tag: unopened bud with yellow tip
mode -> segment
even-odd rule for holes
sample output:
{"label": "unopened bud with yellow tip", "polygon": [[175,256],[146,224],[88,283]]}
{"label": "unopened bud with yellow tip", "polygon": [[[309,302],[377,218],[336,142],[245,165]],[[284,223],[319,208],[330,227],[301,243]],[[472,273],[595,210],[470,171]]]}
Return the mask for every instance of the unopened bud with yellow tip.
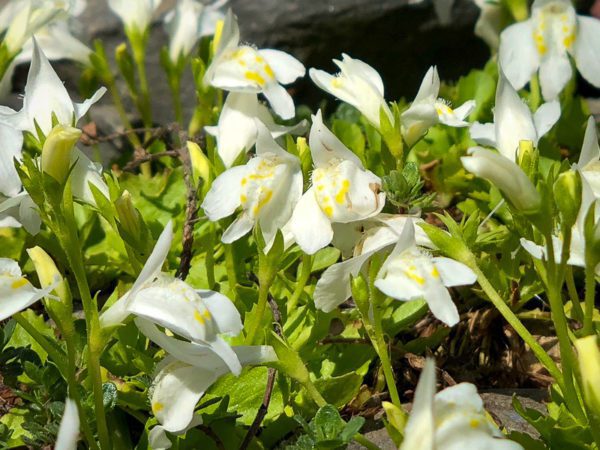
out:
{"label": "unopened bud with yellow tip", "polygon": [[54,292],[63,302],[70,300],[70,295],[68,287],[53,260],[42,248],[37,246],[26,250],[34,265],[36,271],[42,288],[46,288],[57,283]]}
{"label": "unopened bud with yellow tip", "polygon": [[584,399],[588,407],[595,415],[600,416],[600,350],[596,336],[594,335],[575,340],[575,345],[577,352],[583,387]]}
{"label": "unopened bud with yellow tip", "polygon": [[66,125],[59,124],[55,126],[47,136],[42,149],[41,163],[43,172],[49,175],[61,184],[64,184],[68,176],[71,166],[71,154],[82,133],[79,129]]}
{"label": "unopened bud with yellow tip", "polygon": [[116,200],[115,205],[119,222],[125,231],[132,237],[140,237],[142,233],[142,219],[140,214],[133,204],[131,196],[129,192],[125,190],[120,197]]}
{"label": "unopened bud with yellow tip", "polygon": [[200,147],[197,143],[191,141],[187,141],[187,148],[189,152],[192,167],[194,184],[195,182],[197,184],[200,179],[205,183],[209,183],[211,178],[211,169],[209,160]]}

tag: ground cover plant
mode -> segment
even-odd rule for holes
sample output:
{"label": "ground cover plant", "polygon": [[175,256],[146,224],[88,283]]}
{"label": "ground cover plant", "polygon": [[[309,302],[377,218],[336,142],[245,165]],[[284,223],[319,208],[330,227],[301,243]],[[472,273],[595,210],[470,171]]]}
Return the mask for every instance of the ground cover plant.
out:
{"label": "ground cover plant", "polygon": [[[345,53],[334,61],[340,73],[308,68],[289,53],[246,44],[226,0],[207,5],[195,0],[181,0],[163,19],[170,41],[159,55],[173,98],[172,123],[155,123],[146,68],[149,28],[161,0],[107,0],[112,11],[122,20],[127,40],[109,56],[101,40],[88,47],[71,35],[70,26],[85,7],[85,1],[9,0],[0,12],[0,79],[7,90],[17,63],[30,62],[21,110],[0,106],[0,444],[1,448],[112,449],[331,449],[357,445],[378,448],[365,434],[373,426],[385,427],[389,440],[399,449],[600,449],[600,355],[596,293],[600,272],[600,150],[596,124],[576,84],[582,81],[600,89],[600,20],[577,13],[569,0],[506,0],[482,3],[476,31],[491,47],[490,62],[451,83],[443,83],[435,65],[426,72],[415,99],[387,99],[377,69]],[[545,412],[526,408],[515,396],[512,407],[537,431],[534,435],[507,430],[485,411],[477,387],[536,388],[546,393]],[[297,106],[286,87],[306,76],[323,91],[322,109]],[[106,96],[123,122],[112,134],[102,134],[87,114]],[[72,59],[81,69],[81,93],[68,92],[50,61]],[[110,169],[95,162],[99,147],[116,140],[124,141],[123,152]],[[197,92],[192,116],[185,115],[180,84],[190,72]]]}

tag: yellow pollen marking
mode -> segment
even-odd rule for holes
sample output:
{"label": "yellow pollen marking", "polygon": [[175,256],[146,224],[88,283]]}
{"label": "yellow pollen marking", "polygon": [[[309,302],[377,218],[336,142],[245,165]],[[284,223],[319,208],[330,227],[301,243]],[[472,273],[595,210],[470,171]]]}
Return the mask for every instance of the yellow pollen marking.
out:
{"label": "yellow pollen marking", "polygon": [[431,275],[435,278],[439,278],[440,276],[439,272],[435,266],[434,265],[431,271]]}
{"label": "yellow pollen marking", "polygon": [[331,86],[334,88],[340,88],[343,86],[343,82],[341,78],[337,77],[334,77],[331,82]]}
{"label": "yellow pollen marking", "polygon": [[256,205],[253,210],[253,214],[256,216],[265,205],[271,200],[273,193],[273,191],[269,189],[265,192],[264,196],[261,196],[261,197]]}
{"label": "yellow pollen marking", "polygon": [[241,194],[240,197],[240,202],[242,203],[246,203],[247,201],[247,196],[243,194]]}
{"label": "yellow pollen marking", "polygon": [[330,218],[333,216],[333,208],[331,206],[327,206],[323,208],[322,208],[324,213]]}
{"label": "yellow pollen marking", "polygon": [[211,319],[211,317],[212,317],[210,312],[207,308],[203,313],[203,316],[207,319]]}
{"label": "yellow pollen marking", "polygon": [[254,180],[260,180],[269,179],[273,177],[273,172],[269,172],[265,174],[250,174],[248,177],[249,179]]}
{"label": "yellow pollen marking", "polygon": [[349,190],[350,186],[350,181],[346,179],[344,179],[342,183],[342,187],[337,194],[335,198],[336,202],[339,204],[343,204],[345,199],[345,197]]}
{"label": "yellow pollen marking", "polygon": [[200,325],[204,325],[205,323],[205,319],[198,310],[195,310],[194,313],[194,318]]}
{"label": "yellow pollen marking", "polygon": [[260,63],[264,62],[264,57],[263,59],[260,55],[256,55],[255,58],[256,63]]}
{"label": "yellow pollen marking", "polygon": [[570,48],[573,44],[575,39],[575,36],[572,34],[570,34],[563,39],[563,44],[566,48]]}
{"label": "yellow pollen marking", "polygon": [[248,181],[246,177],[245,177],[241,179],[241,184],[242,186],[248,183],[246,182]]}
{"label": "yellow pollen marking", "polygon": [[245,74],[245,78],[251,81],[253,81],[257,83],[261,86],[265,84],[265,80],[258,72],[252,71],[246,71]]}
{"label": "yellow pollen marking", "polygon": [[325,188],[325,186],[321,184],[320,184],[316,186],[317,191],[323,191]]}
{"label": "yellow pollen marking", "polygon": [[409,278],[417,283],[422,286],[425,284],[425,279],[412,271],[408,270],[409,271],[404,271],[404,272],[408,278]]}
{"label": "yellow pollen marking", "polygon": [[470,427],[473,428],[477,428],[479,426],[480,422],[479,420],[475,419],[471,419],[471,421],[469,423]]}
{"label": "yellow pollen marking", "polygon": [[274,71],[272,69],[270,65],[266,64],[264,66],[264,70],[266,74],[267,74],[269,78],[274,79],[275,77]]}
{"label": "yellow pollen marking", "polygon": [[156,402],[152,404],[152,410],[154,414],[155,415],[164,409],[164,405],[163,404],[159,402]]}
{"label": "yellow pollen marking", "polygon": [[15,290],[20,288],[26,285],[28,282],[25,278],[21,278],[15,281],[11,284],[11,288]]}

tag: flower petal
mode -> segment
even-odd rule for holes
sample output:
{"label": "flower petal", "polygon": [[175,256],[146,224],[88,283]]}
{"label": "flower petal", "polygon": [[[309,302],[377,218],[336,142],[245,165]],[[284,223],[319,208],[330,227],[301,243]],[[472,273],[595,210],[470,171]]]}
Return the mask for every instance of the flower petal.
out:
{"label": "flower petal", "polygon": [[331,160],[335,159],[351,161],[361,169],[365,168],[359,158],[352,152],[325,126],[323,122],[321,110],[318,110],[316,114],[312,116],[312,124],[310,132],[309,141],[310,148],[313,161],[316,167],[327,166]]}
{"label": "flower petal", "polygon": [[540,138],[546,134],[554,125],[560,117],[561,113],[560,102],[555,100],[550,102],[542,104],[535,112],[533,118],[538,138]]}
{"label": "flower petal", "polygon": [[278,82],[285,84],[293,83],[296,79],[304,76],[306,70],[303,64],[298,60],[286,52],[272,49],[262,49],[257,51],[267,62],[273,71]]}
{"label": "flower petal", "polygon": [[66,399],[65,406],[62,419],[61,420],[55,446],[55,450],[76,450],[79,433],[80,422],[76,403],[70,399]]}
{"label": "flower petal", "polygon": [[424,101],[434,101],[438,97],[440,86],[440,80],[438,72],[436,66],[431,66],[428,70],[423,79],[418,92],[412,104]]}
{"label": "flower petal", "polygon": [[500,65],[506,76],[515,89],[521,89],[530,81],[540,64],[539,55],[535,46],[533,38],[533,27],[531,19],[514,24],[506,28],[500,35],[499,60]]}
{"label": "flower petal", "polygon": [[247,172],[246,166],[236,166],[226,171],[220,175],[213,182],[201,206],[208,217],[211,221],[215,221],[233,214],[236,209],[241,205],[240,196],[242,187],[241,181]]}
{"label": "flower petal", "polygon": [[309,254],[313,254],[330,243],[333,237],[333,231],[330,220],[321,209],[316,200],[314,192],[314,188],[310,188],[300,199],[294,211],[290,220],[290,228],[295,240],[305,253]]}
{"label": "flower petal", "polygon": [[250,216],[243,211],[236,219],[225,231],[222,236],[221,240],[223,243],[230,244],[234,242],[251,231],[255,223],[253,219],[249,217]]}
{"label": "flower petal", "polygon": [[518,94],[509,81],[501,72],[496,94],[496,105],[494,113],[495,131],[498,149],[502,155],[512,161],[515,161],[517,149],[521,140],[528,140],[537,145],[538,138],[530,109],[521,99]]}
{"label": "flower petal", "polygon": [[600,34],[600,21],[596,18],[581,16],[577,16],[578,23],[577,36],[575,41],[574,54],[577,69],[588,82],[596,87],[600,87],[600,42],[598,38]]}
{"label": "flower petal", "polygon": [[582,168],[592,161],[596,161],[600,159],[600,146],[597,133],[595,118],[591,115],[588,119],[583,142],[580,156],[577,164]]}
{"label": "flower petal", "polygon": [[474,284],[477,280],[477,275],[467,266],[459,262],[449,258],[443,257],[434,257],[433,262],[441,277],[443,284],[447,287],[466,285]]}
{"label": "flower petal", "polygon": [[556,99],[567,83],[571,78],[573,74],[572,71],[571,64],[566,54],[561,55],[557,54],[556,55],[552,54],[542,60],[539,73],[540,83],[543,97],[547,100],[552,100]]}
{"label": "flower petal", "polygon": [[102,193],[107,200],[110,198],[109,188],[102,176],[102,166],[93,162],[82,152],[76,148],[71,153],[71,163],[73,166],[71,173],[71,180],[73,195],[77,198],[95,206],[96,204],[95,198],[90,187],[91,184]]}
{"label": "flower petal", "polygon": [[482,124],[478,122],[474,122],[471,126],[469,130],[471,139],[472,139],[479,144],[494,147],[497,145],[496,140],[495,123],[488,123]]}
{"label": "flower petal", "polygon": [[295,106],[292,98],[285,88],[276,82],[270,82],[265,85],[262,92],[268,101],[274,112],[284,120],[292,119],[295,115]]}
{"label": "flower petal", "polygon": [[206,290],[197,290],[203,301],[210,313],[218,329],[218,333],[233,336],[237,336],[242,331],[243,327],[240,314],[231,300],[227,297],[217,292]]}
{"label": "flower petal", "polygon": [[172,443],[166,434],[166,430],[161,425],[156,425],[149,431],[148,436],[148,443],[153,450],[166,450],[172,448]]}
{"label": "flower petal", "polygon": [[[0,150],[0,193],[8,197],[14,197],[21,191],[22,185],[15,167],[15,158],[20,161],[23,142],[23,133],[9,126],[0,124],[0,142],[2,142],[2,146]],[[6,111],[10,108],[1,108]]]}
{"label": "flower petal", "polygon": [[457,308],[453,301],[447,288],[440,282],[434,282],[427,285],[424,295],[426,301],[433,315],[438,319],[450,327],[456,325],[459,321],[459,316]]}
{"label": "flower petal", "polygon": [[412,409],[404,431],[404,439],[399,450],[435,450],[435,425],[433,407],[434,397],[436,389],[436,381],[435,364],[433,360],[428,358],[422,371],[416,389]]}
{"label": "flower petal", "polygon": [[316,308],[321,310],[327,313],[332,311],[351,296],[351,276],[356,277],[359,273],[366,262],[376,251],[370,251],[342,262],[334,264],[326,269],[320,277],[316,285],[315,290],[313,295]]}
{"label": "flower petal", "polygon": [[75,121],[76,123],[87,113],[91,106],[99,101],[108,90],[104,87],[100,87],[93,95],[91,98],[87,99],[81,103],[73,103],[74,110],[75,114]]}

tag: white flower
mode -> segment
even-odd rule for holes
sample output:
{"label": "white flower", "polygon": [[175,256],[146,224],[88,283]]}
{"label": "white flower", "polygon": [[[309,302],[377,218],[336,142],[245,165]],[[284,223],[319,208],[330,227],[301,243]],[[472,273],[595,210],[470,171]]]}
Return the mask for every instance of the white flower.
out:
{"label": "white flower", "polygon": [[124,24],[126,29],[135,30],[140,33],[144,33],[148,29],[155,11],[161,4],[162,0],[108,0],[108,6],[121,20]]}
{"label": "white flower", "polygon": [[503,438],[502,434],[486,415],[483,405],[483,401],[477,393],[476,387],[470,383],[462,383],[447,388],[436,394],[436,385],[435,364],[432,359],[428,359],[421,374],[415,393],[412,410],[404,431],[404,439],[399,450],[432,450],[440,448],[447,450],[482,449],[489,450],[524,450],[521,445]]}
{"label": "white flower", "polygon": [[374,68],[360,60],[354,59],[344,53],[341,60],[333,60],[340,70],[339,74],[331,75],[324,71],[311,68],[309,74],[314,83],[319,87],[334,96],[358,109],[376,128],[380,129],[380,113],[382,108],[392,125],[395,121],[391,111],[384,98],[384,89],[383,82],[379,74]]}
{"label": "white flower", "polygon": [[480,144],[487,145],[497,148],[501,154],[512,161],[516,160],[519,142],[525,140],[533,142],[534,146],[537,146],[539,139],[551,129],[559,118],[561,113],[559,101],[554,101],[541,105],[533,115],[526,103],[523,102],[500,68],[499,75],[499,81],[497,87],[494,114],[494,123],[485,124],[475,123],[471,126],[470,131],[471,138]]}
{"label": "white flower", "polygon": [[589,185],[596,199],[600,199],[600,148],[594,117],[589,117],[587,125],[584,140],[579,160],[577,165],[581,175]]}
{"label": "white flower", "polygon": [[289,224],[291,233],[304,252],[312,254],[331,243],[333,235],[332,223],[347,223],[365,219],[376,215],[381,211],[385,203],[385,195],[381,190],[381,179],[371,172],[365,169],[358,157],[348,149],[344,145],[324,124],[320,110],[314,116],[309,138],[310,148],[315,168],[312,173],[312,185],[301,198],[296,207]]}
{"label": "white flower", "polygon": [[474,3],[479,7],[481,11],[475,26],[475,35],[476,35],[483,39],[494,52],[498,50],[503,23],[503,9],[499,2],[492,0],[474,0]]}
{"label": "white flower", "polygon": [[241,205],[242,212],[223,234],[222,242],[231,243],[247,233],[258,223],[268,248],[270,247],[277,233],[289,220],[296,205],[302,194],[303,186],[302,172],[298,158],[286,152],[274,141],[269,131],[263,124],[257,123],[258,134],[256,146],[256,156],[243,166],[236,166],[222,173],[213,183],[201,206],[212,222],[231,215]]}
{"label": "white flower", "polygon": [[35,42],[32,62],[28,75],[22,109],[18,112],[9,112],[5,110],[0,110],[0,122],[22,131],[28,131],[37,136],[36,123],[45,136],[53,129],[52,116],[54,114],[60,124],[75,125],[81,117],[85,115],[91,106],[99,100],[106,93],[106,88],[102,87],[90,98],[81,103],[73,103],[65,87],[52,67],[40,47]]}
{"label": "white flower", "polygon": [[228,0],[220,0],[210,5],[205,6],[204,4],[196,0],[178,0],[176,7],[167,14],[164,20],[166,29],[169,35],[169,57],[173,63],[177,63],[180,57],[184,58],[188,56],[200,38],[214,34],[217,22],[225,18],[224,8]]}
{"label": "white flower", "polygon": [[[136,319],[136,325],[146,336],[162,348],[169,354],[157,367],[151,392],[151,406],[154,414],[164,430],[177,434],[184,432],[190,425],[194,417],[194,409],[197,403],[211,385],[220,377],[230,372],[230,368],[224,364],[220,356],[207,347],[188,342],[181,341],[160,332],[156,326],[144,319]],[[269,346],[237,346],[231,348],[236,358],[242,366],[253,365],[277,360],[274,350]]]}
{"label": "white flower", "polygon": [[[423,222],[422,219],[408,216],[393,216],[385,214],[381,214],[367,221],[360,222],[361,228],[368,227],[364,234],[354,247],[354,256],[344,261],[333,265],[323,272],[316,285],[314,293],[315,307],[329,313],[351,296],[350,278],[358,276],[368,260],[375,254],[386,250],[397,242],[402,231],[408,222],[417,223]],[[434,247],[422,229],[418,227],[415,236],[419,246]],[[344,236],[348,234],[339,230]]]}
{"label": "white flower", "polygon": [[55,287],[56,283],[44,289],[35,288],[22,274],[21,270],[17,262],[6,258],[0,258],[0,322],[19,312],[27,308],[42,298],[48,296]]}
{"label": "white flower", "polygon": [[468,150],[468,156],[461,157],[461,161],[466,170],[470,171],[479,177],[486,178],[502,191],[504,194],[518,210],[529,212],[537,210],[541,204],[541,199],[535,187],[524,172],[517,164],[501,155],[492,151],[479,147],[473,147]]}
{"label": "white flower", "polygon": [[583,77],[594,86],[600,87],[600,38],[600,21],[594,18],[576,15],[576,12],[570,0],[534,0],[531,18],[508,27],[501,34],[499,54],[499,61],[512,85],[517,89],[521,89],[539,69],[539,77],[544,99],[553,100],[558,96],[572,76],[572,70],[569,55],[574,59],[577,68]]}
{"label": "white flower", "polygon": [[209,348],[219,356],[234,374],[238,375],[241,370],[240,361],[230,346],[220,335],[238,335],[243,328],[239,312],[228,298],[216,292],[204,290],[196,290],[181,280],[160,271],[166,258],[173,238],[172,222],[169,222],[160,236],[155,247],[130,291],[101,314],[100,321],[102,327],[118,326],[131,314],[162,326],[199,346]]}
{"label": "white flower", "polygon": [[402,231],[396,245],[384,263],[377,276],[375,287],[388,296],[395,299],[407,301],[423,298],[427,303],[434,316],[449,326],[455,325],[459,320],[458,311],[448,291],[447,287],[473,284],[476,280],[476,274],[469,268],[463,264],[445,257],[433,257],[428,253],[418,248],[416,244],[413,222],[407,222]]}
{"label": "white flower", "polygon": [[216,137],[217,141],[217,151],[225,166],[229,168],[233,165],[241,153],[250,150],[257,140],[257,119],[261,121],[269,130],[274,139],[289,133],[298,134],[304,133],[307,127],[307,122],[303,120],[294,126],[277,125],[266,107],[259,102],[256,94],[248,93],[231,92],[227,97],[220,115],[217,126],[205,126],[206,132]]}
{"label": "white flower", "polygon": [[440,79],[436,67],[432,65],[429,69],[422,82],[416,97],[410,107],[402,113],[401,118],[403,136],[408,145],[412,145],[425,135],[429,128],[439,123],[453,127],[465,127],[469,125],[465,120],[475,107],[475,102],[472,100],[466,102],[458,108],[453,109],[442,99],[438,98],[440,86]]}
{"label": "white flower", "polygon": [[62,418],[60,424],[57,439],[55,446],[55,450],[77,450],[77,443],[79,436],[80,421],[76,404],[73,400],[67,398],[65,402],[65,406]]}
{"label": "white flower", "polygon": [[305,68],[297,59],[284,52],[271,49],[258,50],[251,46],[239,44],[239,30],[231,9],[226,17],[220,36],[216,35],[217,44],[214,57],[204,76],[204,82],[218,88],[234,92],[261,93],[265,96],[276,114],[285,119],[292,119],[295,114],[293,99],[281,84],[289,84],[305,74]]}

